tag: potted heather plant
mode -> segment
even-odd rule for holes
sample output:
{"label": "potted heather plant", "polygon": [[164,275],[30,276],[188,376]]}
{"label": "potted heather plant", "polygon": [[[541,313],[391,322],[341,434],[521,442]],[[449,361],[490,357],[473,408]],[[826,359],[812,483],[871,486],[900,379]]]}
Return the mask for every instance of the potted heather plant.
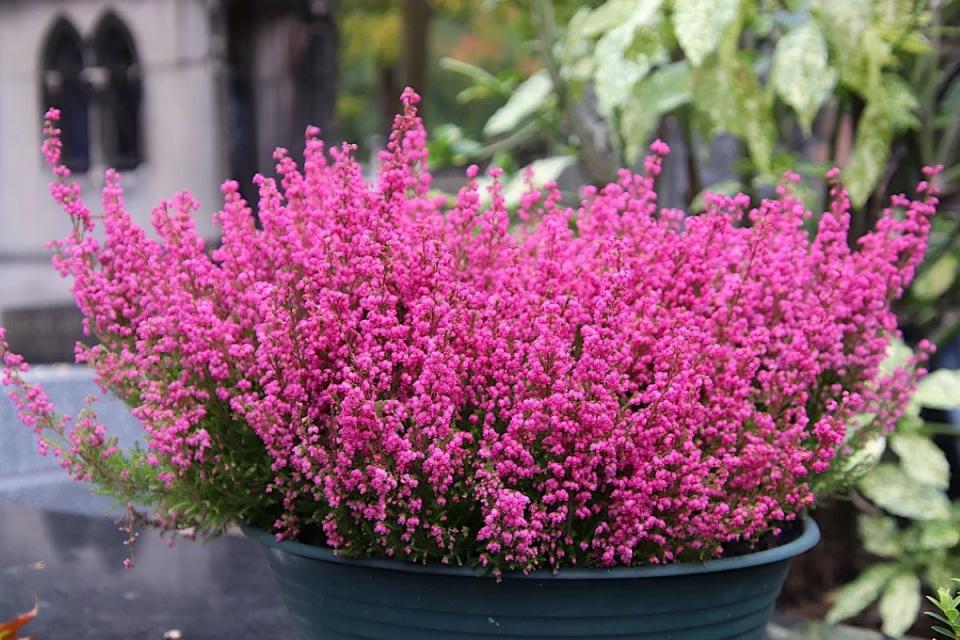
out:
{"label": "potted heather plant", "polygon": [[44,152],[57,177],[51,191],[73,222],[73,234],[54,245],[56,268],[74,279],[74,295],[96,344],[78,347],[77,360],[93,366],[103,387],[126,401],[144,426],[145,449],[121,450],[89,409],[75,418],[57,417],[40,389],[23,381],[24,361],[2,345],[7,382],[23,419],[71,474],[121,501],[144,523],[214,535],[234,521],[265,546],[296,624],[310,638],[624,637],[643,638],[760,638],[791,559],[817,542],[817,526],[804,516],[819,494],[843,482],[870,437],[891,429],[914,388],[915,366],[885,370],[878,367],[897,328],[889,303],[902,294],[923,254],[937,194],[925,181],[915,201],[898,195],[876,226],[850,248],[847,194],[834,183],[831,208],[815,220],[791,192],[789,175],[775,197],[752,208],[747,196],[710,195],[700,216],[657,207],[655,184],[667,146],[655,141],[642,176],[624,170],[613,185],[585,189],[578,208],[565,208],[554,185],[528,188],[516,212],[507,211],[495,170],[485,206],[475,167],[449,210],[429,193],[424,131],[416,113],[417,95],[405,92],[376,184],[367,183],[349,145],[327,150],[309,128],[302,169],[282,149],[276,153],[278,180],[260,176],[256,216],[231,180],[223,185],[222,244],[209,254],[191,222],[198,205],[184,193],[154,211],[155,239],[130,222],[116,172],[107,172],[101,217],[90,214],[61,160],[56,110],[49,113]]}

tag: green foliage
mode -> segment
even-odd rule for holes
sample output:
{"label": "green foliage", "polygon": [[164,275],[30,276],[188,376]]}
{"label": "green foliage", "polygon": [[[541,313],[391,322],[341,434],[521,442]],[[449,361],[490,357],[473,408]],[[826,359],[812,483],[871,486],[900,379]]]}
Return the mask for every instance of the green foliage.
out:
{"label": "green foliage", "polygon": [[460,92],[457,96],[457,101],[465,104],[475,100],[493,97],[504,99],[508,99],[516,84],[503,77],[495,75],[480,67],[465,61],[447,57],[442,57],[437,64],[441,69],[454,72],[464,76],[474,84]]}
{"label": "green foliage", "polygon": [[[945,215],[935,217],[928,248],[926,260],[899,311],[901,324],[911,327],[916,335],[925,335],[938,344],[945,344],[960,333],[960,263],[960,221],[954,216]],[[954,116],[957,130],[960,131],[960,102]],[[955,209],[959,200],[953,203]]]}
{"label": "green foliage", "polygon": [[929,374],[918,387],[914,400],[918,405],[936,409],[947,410],[960,407],[960,370],[952,370],[940,369]]}
{"label": "green foliage", "polygon": [[881,176],[885,167],[893,137],[893,128],[887,117],[885,107],[877,102],[871,102],[866,107],[858,124],[853,153],[842,173],[842,179],[850,194],[852,202],[858,205],[863,204]]}
{"label": "green foliage", "polygon": [[675,0],[673,4],[673,18],[678,42],[687,58],[693,66],[700,66],[707,57],[716,50],[722,34],[738,16],[740,1],[736,0]]}
{"label": "green foliage", "polygon": [[911,289],[914,297],[920,300],[929,302],[935,300],[951,289],[960,274],[960,259],[954,254],[946,253],[930,263],[928,268],[915,280]]}
{"label": "green foliage", "polygon": [[626,23],[635,12],[638,5],[638,0],[611,0],[591,11],[587,10],[580,25],[583,34],[593,37],[599,36],[613,30],[617,27]]}
{"label": "green foliage", "polygon": [[700,66],[696,77],[693,103],[699,117],[709,124],[707,131],[712,135],[730,133],[742,139],[745,143],[754,166],[760,172],[769,173],[776,129],[773,114],[773,106],[768,93],[764,91],[750,63],[749,57],[741,52],[730,55],[722,55]]}
{"label": "green foliage", "polygon": [[429,143],[429,159],[431,166],[462,165],[467,163],[480,147],[479,143],[467,137],[461,128],[452,124],[445,124],[435,128]]}
{"label": "green foliage", "polygon": [[872,565],[854,580],[843,587],[839,592],[831,609],[826,616],[826,623],[834,624],[860,613],[880,596],[891,579],[898,571],[897,565],[892,563]]}
{"label": "green foliage", "polygon": [[861,514],[858,518],[858,529],[861,541],[868,552],[882,558],[895,558],[901,549],[900,536],[896,521],[892,518],[884,515]]}
{"label": "green foliage", "polygon": [[912,626],[918,615],[920,610],[922,599],[920,579],[909,571],[901,571],[889,580],[879,601],[879,611],[882,621],[882,629],[885,634],[896,637],[902,636]]}
{"label": "green foliage", "polygon": [[629,164],[636,163],[646,150],[647,144],[660,116],[687,104],[693,99],[694,82],[689,63],[684,60],[662,66],[650,74],[648,78],[633,89],[638,108],[622,113],[621,124],[623,132],[625,158]]}
{"label": "green foliage", "polygon": [[485,135],[492,137],[508,133],[527,121],[540,110],[546,107],[548,102],[553,98],[553,86],[548,74],[545,70],[540,70],[521,83],[510,96],[505,105],[496,111],[487,122],[483,131]]}
{"label": "green foliage", "polygon": [[848,47],[850,43],[859,43],[865,30],[870,26],[872,19],[873,0],[846,0],[839,2],[832,0],[813,0],[811,9],[814,16],[823,27],[832,47],[838,50]]}
{"label": "green foliage", "polygon": [[858,487],[863,494],[877,506],[896,516],[918,520],[934,520],[949,517],[949,501],[945,494],[936,487],[917,483],[907,473],[903,466],[885,463],[879,465],[859,483]]}
{"label": "green foliage", "polygon": [[918,433],[908,433],[894,433],[889,440],[891,450],[897,455],[900,461],[900,467],[904,472],[909,480],[923,487],[931,487],[935,489],[944,490],[949,486],[950,472],[949,463],[941,450],[927,437]]}
{"label": "green foliage", "polygon": [[774,51],[770,81],[781,99],[797,113],[803,130],[809,133],[814,116],[832,92],[837,80],[837,71],[829,66],[826,40],[817,24],[812,21],[787,33],[779,40]]}
{"label": "green foliage", "polygon": [[[928,600],[936,606],[939,612],[924,612],[942,624],[932,627],[936,632],[952,640],[960,640],[960,595],[955,595],[955,591],[948,588],[940,587],[937,593],[937,597],[927,596]],[[960,579],[953,579],[954,582],[960,583]]]}
{"label": "green foliage", "polygon": [[922,551],[953,548],[960,544],[960,530],[955,525],[953,517],[948,519],[925,522],[920,523],[917,527],[908,528],[904,533],[903,540],[903,547],[909,551]]}
{"label": "green foliage", "polygon": [[[919,417],[921,407],[960,408],[960,372],[940,370],[922,380],[894,434],[888,438],[887,461],[877,464],[857,481],[856,488],[869,503],[858,519],[858,531],[865,550],[885,561],[869,567],[857,578],[839,591],[827,618],[828,622],[835,623],[855,615],[877,600],[885,634],[898,638],[912,626],[920,610],[922,583],[934,588],[948,576],[960,572],[960,502],[951,503],[945,492],[949,482],[949,465],[943,453],[932,441],[930,432]],[[903,344],[894,342],[883,368],[887,373],[909,360],[910,352]],[[874,450],[868,460],[880,459]],[[870,417],[863,417],[863,423],[869,423]]]}
{"label": "green foliage", "polygon": [[825,474],[818,479],[814,487],[815,493],[823,499],[837,494],[856,484],[875,468],[882,458],[886,450],[887,438],[881,434],[875,434],[871,424],[864,424],[862,428],[855,430],[851,429],[846,443],[850,451],[845,455],[841,452],[841,459]]}
{"label": "green foliage", "polygon": [[655,66],[669,62],[669,52],[662,41],[660,27],[663,22],[663,17],[660,12],[661,0],[641,0],[633,3],[632,9],[623,22],[601,35],[593,48],[593,84],[601,114],[609,118],[615,117],[617,111],[630,101],[633,91]]}
{"label": "green foliage", "polygon": [[[605,153],[610,162],[636,162],[664,116],[676,116],[683,127],[699,129],[708,136],[724,133],[738,137],[747,149],[749,182],[769,184],[778,178],[774,155],[783,152],[796,153],[802,147],[795,144],[797,129],[809,137],[817,114],[829,106],[833,123],[852,115],[859,121],[851,155],[841,159],[854,204],[862,207],[884,176],[894,135],[918,126],[918,102],[907,80],[908,62],[929,52],[929,13],[923,3],[898,3],[893,9],[887,0],[872,0],[756,3],[743,0],[608,0],[593,9],[581,9],[562,28],[542,19],[538,30],[544,67],[556,69],[549,78],[564,85],[552,89],[563,98],[554,105],[568,120],[583,119],[593,108],[599,120],[585,122],[592,135],[581,136],[582,126],[559,132],[563,142],[595,155],[610,143],[613,153]],[[508,128],[488,126],[487,135],[510,135]],[[534,0],[548,16],[552,2]]]}
{"label": "green foliage", "polygon": [[[398,105],[397,99],[406,84],[414,83],[423,97],[424,114],[432,131],[439,123],[452,122],[462,129],[466,138],[478,138],[485,122],[501,100],[505,98],[525,74],[518,68],[528,68],[533,59],[526,44],[531,34],[528,15],[517,6],[485,0],[428,0],[429,8],[423,24],[413,25],[403,3],[380,0],[355,0],[338,4],[336,15],[339,37],[338,53],[339,61],[335,137],[360,142],[362,152],[371,151],[367,144],[385,135]],[[472,78],[469,85],[450,73],[442,59],[451,55],[478,70],[506,85],[502,91],[491,91],[479,77]],[[414,77],[412,59],[419,47],[425,57],[423,85]],[[426,31],[426,40],[410,40],[407,34],[419,27]],[[332,132],[324,132],[329,141]]]}

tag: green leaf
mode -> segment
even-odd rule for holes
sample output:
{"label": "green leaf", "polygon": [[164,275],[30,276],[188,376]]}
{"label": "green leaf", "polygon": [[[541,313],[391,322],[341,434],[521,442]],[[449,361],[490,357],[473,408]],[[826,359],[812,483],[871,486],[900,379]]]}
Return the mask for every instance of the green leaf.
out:
{"label": "green leaf", "polygon": [[495,88],[499,88],[502,83],[491,73],[480,67],[458,59],[447,57],[442,57],[438,63],[440,68],[460,74],[472,80],[475,84]]}
{"label": "green leaf", "polygon": [[578,95],[581,88],[590,78],[593,72],[593,64],[594,38],[584,30],[584,26],[588,21],[592,12],[587,8],[581,8],[573,16],[568,23],[564,34],[555,47],[554,52],[560,65],[560,75],[573,94]]}
{"label": "green leaf", "polygon": [[869,100],[880,100],[883,92],[882,77],[882,70],[895,61],[892,50],[883,33],[876,25],[871,24],[861,33],[858,46],[843,53],[837,58],[840,65],[840,81],[855,91],[862,97]]}
{"label": "green leaf", "polygon": [[886,448],[886,437],[882,436],[878,436],[871,439],[856,448],[852,454],[842,461],[841,472],[846,475],[851,475],[856,479],[860,478],[875,468],[880,461]]}
{"label": "green leaf", "polygon": [[858,124],[853,152],[849,161],[842,173],[842,179],[848,190],[852,202],[855,207],[863,206],[876,185],[884,170],[893,138],[893,132],[891,124],[887,118],[884,106],[876,101],[871,100],[867,105]]}
{"label": "green leaf", "polygon": [[886,586],[879,602],[879,611],[882,622],[882,630],[885,634],[896,637],[901,637],[915,622],[919,613],[922,601],[921,583],[918,577],[912,573],[906,572],[901,572],[891,578]]}
{"label": "green leaf", "polygon": [[903,539],[904,547],[910,551],[925,551],[943,549],[949,549],[960,544],[960,526],[952,520],[939,520],[935,521],[915,523],[906,531]]}
{"label": "green leaf", "polygon": [[483,131],[486,136],[494,137],[511,131],[539,110],[543,105],[553,94],[553,85],[548,72],[542,69],[532,75],[518,86],[505,105],[493,114],[486,124]]}
{"label": "green leaf", "polygon": [[598,105],[602,114],[608,117],[612,115],[615,108],[622,106],[628,99],[633,88],[650,70],[650,62],[643,57],[627,60],[625,51],[633,41],[633,29],[628,25],[621,25],[601,38],[597,44],[594,56],[594,87],[597,97]]}
{"label": "green leaf", "polygon": [[908,476],[899,466],[887,463],[878,466],[858,483],[859,490],[877,506],[894,515],[921,521],[947,519],[950,513],[950,503],[945,493],[933,487],[921,485]]}
{"label": "green leaf", "polygon": [[916,30],[899,39],[896,43],[896,48],[902,52],[913,55],[926,55],[930,53],[932,48],[931,43],[927,35],[923,31]]}
{"label": "green leaf", "polygon": [[948,584],[954,576],[960,574],[960,562],[954,562],[952,567],[950,562],[946,563],[934,563],[927,566],[923,576],[924,581],[929,585],[934,586]]}
{"label": "green leaf", "polygon": [[911,400],[908,403],[903,415],[897,423],[896,430],[901,433],[919,433],[923,430],[925,423],[919,414],[921,409],[916,403]]}
{"label": "green leaf", "polygon": [[921,406],[933,409],[947,410],[960,409],[960,370],[939,369],[924,377],[918,384],[917,389],[912,399],[916,403]]}
{"label": "green leaf", "polygon": [[882,76],[882,91],[878,93],[878,98],[895,133],[919,127],[920,122],[915,113],[919,105],[914,88],[896,74],[888,73]]}
{"label": "green leaf", "polygon": [[885,357],[879,366],[879,373],[881,377],[889,377],[896,371],[907,366],[915,353],[899,338],[893,338],[888,344]]}
{"label": "green leaf", "polygon": [[895,563],[872,565],[864,571],[855,579],[840,589],[835,600],[825,619],[828,624],[834,624],[858,614],[880,596],[888,582],[897,572],[900,568]]}
{"label": "green leaf", "polygon": [[960,108],[960,75],[958,75],[949,85],[945,90],[938,109],[936,118],[934,122],[935,126],[946,129],[950,127],[954,121],[955,115]]}
{"label": "green leaf", "polygon": [[628,22],[631,17],[641,4],[641,0],[609,0],[586,15],[578,25],[582,34],[589,36],[600,36]]}
{"label": "green leaf", "polygon": [[475,101],[488,99],[499,95],[486,86],[476,85],[472,85],[459,92],[456,97],[457,102],[464,104],[468,104]]}
{"label": "green leaf", "polygon": [[874,0],[873,5],[874,18],[881,26],[892,29],[897,36],[904,31],[904,27],[910,25],[916,13],[915,8],[917,3],[913,0]]}
{"label": "green leaf", "polygon": [[634,164],[646,149],[649,139],[658,119],[662,114],[670,112],[687,103],[692,99],[692,79],[689,65],[685,60],[660,67],[652,73],[635,88],[633,98],[624,108],[620,123],[622,136],[625,142],[625,156],[629,164]]}
{"label": "green leaf", "polygon": [[960,261],[953,253],[946,253],[938,258],[935,262],[924,269],[913,283],[911,291],[915,297],[922,301],[927,302],[935,300],[952,287],[960,271]]}
{"label": "green leaf", "polygon": [[661,0],[647,0],[637,4],[632,14],[622,23],[604,34],[597,43],[594,52],[594,87],[601,113],[607,116],[612,115],[615,109],[624,105],[630,97],[635,87],[649,72],[653,66],[669,60],[669,53],[662,41],[659,27],[662,17],[658,11]]}
{"label": "green leaf", "polygon": [[895,520],[889,516],[861,514],[858,518],[858,530],[865,549],[870,553],[880,557],[889,558],[897,557],[901,550],[899,539],[899,530]]}
{"label": "green leaf", "polygon": [[826,40],[815,23],[810,22],[789,32],[780,39],[774,52],[770,81],[778,94],[798,115],[800,123],[805,132],[809,132],[814,117],[822,104],[830,94],[837,80],[836,71],[829,67]]}
{"label": "green leaf", "polygon": [[747,57],[743,54],[731,56],[719,56],[717,60],[706,63],[698,69],[694,83],[694,104],[698,111],[707,117],[714,134],[725,132],[733,134],[746,142],[753,164],[763,173],[769,172],[776,129],[770,97],[763,91]]}
{"label": "green leaf", "polygon": [[890,438],[890,446],[900,459],[900,466],[910,478],[921,484],[945,490],[949,485],[950,477],[950,465],[942,450],[938,447],[927,437],[917,434],[894,433]]}
{"label": "green leaf", "polygon": [[836,50],[840,59],[848,58],[854,54],[858,49],[861,36],[870,23],[872,16],[872,0],[814,0],[812,7],[813,14],[823,29],[830,43]]}
{"label": "green leaf", "polygon": [[877,414],[872,412],[855,414],[847,425],[852,428],[847,433],[847,440],[852,435],[857,432],[872,425],[875,420],[876,420]]}
{"label": "green leaf", "polygon": [[737,18],[740,0],[674,0],[674,8],[673,21],[677,38],[687,58],[693,66],[700,66],[707,56],[716,50],[724,30]]}

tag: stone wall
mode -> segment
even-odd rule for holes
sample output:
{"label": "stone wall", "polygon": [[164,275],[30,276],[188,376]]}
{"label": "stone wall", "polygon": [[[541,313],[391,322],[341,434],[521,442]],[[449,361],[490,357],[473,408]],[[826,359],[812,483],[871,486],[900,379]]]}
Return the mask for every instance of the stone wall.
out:
{"label": "stone wall", "polygon": [[[224,130],[220,106],[220,48],[212,28],[212,3],[202,0],[168,0],[151,2],[142,0],[0,0],[0,310],[55,306],[69,302],[69,288],[50,267],[46,241],[68,234],[68,222],[46,192],[51,176],[40,155],[42,115],[48,105],[42,104],[41,75],[42,46],[55,19],[65,17],[85,39],[108,9],[121,19],[131,34],[140,59],[143,87],[141,129],[144,163],[123,176],[127,205],[138,222],[148,224],[151,208],[185,188],[201,201],[200,227],[205,236],[213,237],[210,215],[221,202],[217,186],[226,173]],[[86,200],[95,209],[104,166],[94,166],[80,178]]]}

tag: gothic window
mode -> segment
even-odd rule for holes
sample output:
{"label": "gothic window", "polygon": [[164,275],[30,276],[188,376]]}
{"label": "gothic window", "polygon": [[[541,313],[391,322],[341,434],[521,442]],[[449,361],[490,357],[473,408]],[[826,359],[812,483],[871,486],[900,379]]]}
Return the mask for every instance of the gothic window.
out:
{"label": "gothic window", "polygon": [[90,140],[89,121],[90,95],[83,79],[84,64],[82,42],[77,30],[64,18],[60,18],[54,24],[47,36],[43,50],[42,63],[43,67],[42,88],[44,107],[54,106],[60,109],[63,146],[63,162],[74,171],[85,172],[90,168]]}
{"label": "gothic window", "polygon": [[108,166],[123,170],[135,168],[143,160],[140,134],[142,93],[141,69],[132,36],[121,20],[114,13],[107,13],[101,19],[94,33],[92,47],[97,88],[100,131],[102,136],[104,160]]}

